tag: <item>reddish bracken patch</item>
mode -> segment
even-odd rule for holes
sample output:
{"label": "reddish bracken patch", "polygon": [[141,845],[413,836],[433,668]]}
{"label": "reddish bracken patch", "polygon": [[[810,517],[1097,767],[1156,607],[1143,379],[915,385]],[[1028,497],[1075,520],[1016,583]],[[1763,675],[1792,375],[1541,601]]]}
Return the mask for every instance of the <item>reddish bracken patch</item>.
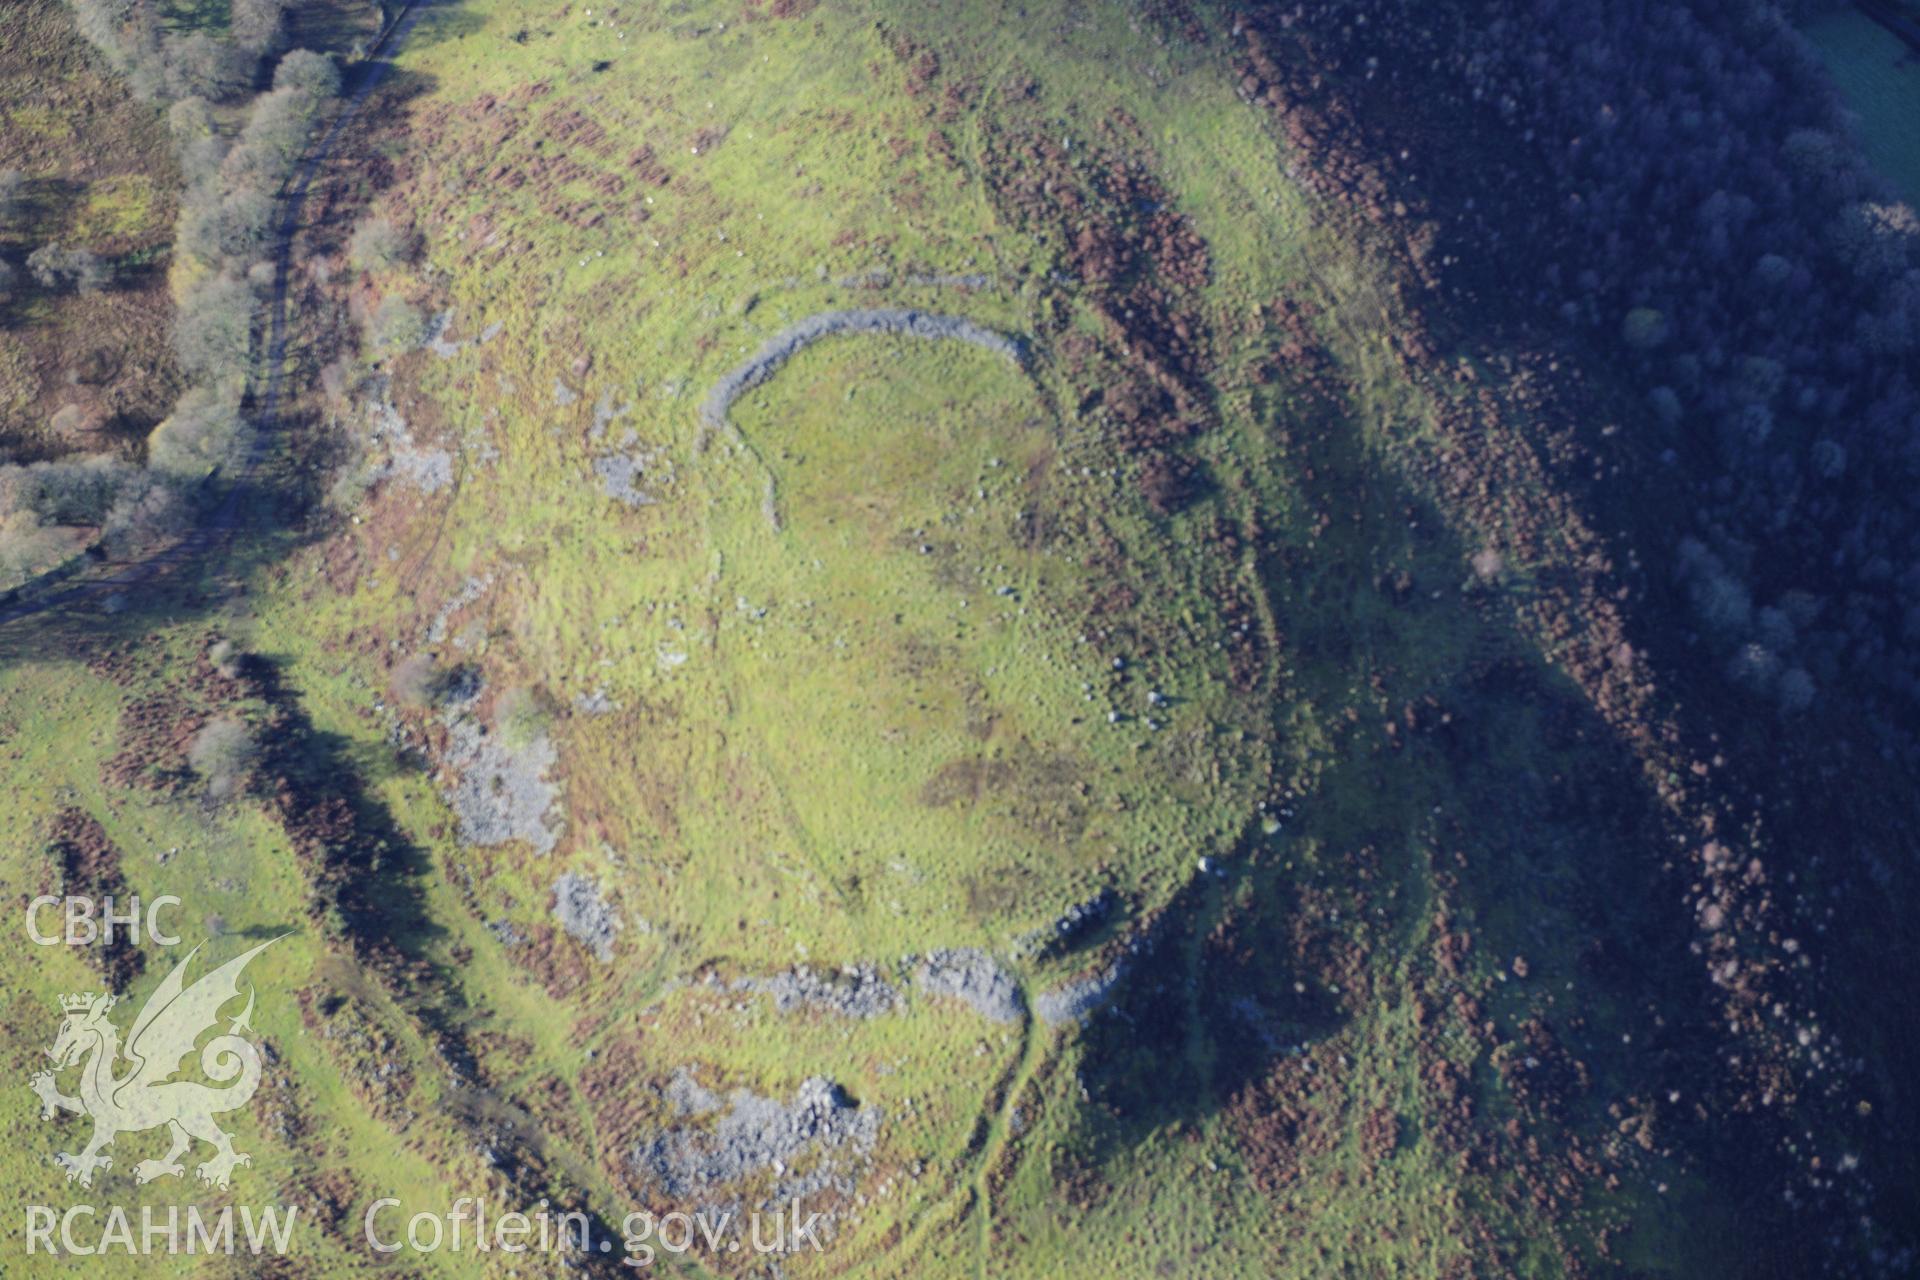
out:
{"label": "reddish bracken patch", "polygon": [[102,780],[114,787],[137,788],[173,794],[183,791],[191,775],[186,758],[186,749],[205,720],[205,715],[192,709],[177,692],[167,691],[131,701],[122,709],[119,728],[120,751],[102,763]]}
{"label": "reddish bracken patch", "polygon": [[510,951],[514,959],[535,976],[551,999],[562,1000],[577,992],[585,983],[588,977],[584,950],[577,944],[561,935],[550,923],[542,922],[528,927],[526,942]]}

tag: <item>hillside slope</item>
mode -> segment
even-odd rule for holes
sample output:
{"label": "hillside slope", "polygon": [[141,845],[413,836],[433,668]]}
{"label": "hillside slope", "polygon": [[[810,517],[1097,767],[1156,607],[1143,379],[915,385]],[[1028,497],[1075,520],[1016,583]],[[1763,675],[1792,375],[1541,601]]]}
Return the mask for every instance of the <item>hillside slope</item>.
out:
{"label": "hillside slope", "polygon": [[[316,1237],[285,1275],[373,1274],[361,1217],[379,1195],[445,1208],[460,1193],[587,1207],[613,1242],[628,1213],[805,1206],[826,1216],[826,1247],[782,1259],[784,1275],[1767,1276],[1898,1274],[1913,1258],[1912,994],[1872,975],[1911,970],[1913,761],[1895,577],[1854,561],[1896,557],[1908,530],[1862,457],[1903,429],[1905,224],[1860,174],[1845,208],[1874,208],[1849,294],[1872,323],[1846,358],[1780,308],[1778,352],[1730,321],[1757,267],[1673,266],[1595,213],[1629,181],[1550,131],[1583,117],[1579,58],[1641,92],[1607,104],[1632,129],[1675,77],[1654,52],[1501,4],[1230,11],[1200,6],[564,5],[468,0],[428,8],[359,133],[314,188],[295,287],[302,383],[273,500],[287,527],[108,616],[44,618],[10,636],[0,698],[18,800],[0,870],[15,891],[81,873],[188,900],[196,936],[300,928],[272,961],[273,1108],[246,1121],[263,1183],[315,1207]],[[229,717],[262,744],[230,798],[207,793],[203,726]],[[1730,20],[1699,39],[1792,89],[1774,26]],[[1785,187],[1768,222],[1789,275],[1820,266],[1783,237],[1828,207]],[[1687,88],[1728,132],[1780,106],[1715,84]],[[1734,161],[1698,177],[1735,211],[1772,209]],[[32,1008],[76,985],[79,964],[33,956]],[[1824,98],[1749,147],[1807,151]],[[508,1258],[407,1257],[422,1274],[506,1274]],[[1768,438],[1808,468],[1854,458],[1816,483],[1749,454]],[[694,1250],[675,1266],[751,1275],[764,1259]],[[1643,212],[1687,205],[1669,173],[1645,175]],[[3,1167],[22,1196],[56,1195],[57,1169]],[[126,961],[100,980],[147,991],[164,966]],[[1815,555],[1857,536],[1810,607]],[[1765,495],[1792,493],[1799,519],[1767,525]],[[5,1042],[21,1072],[40,1047],[25,1031]],[[1696,287],[1699,311],[1645,293]],[[1697,354],[1716,331],[1753,345]]]}

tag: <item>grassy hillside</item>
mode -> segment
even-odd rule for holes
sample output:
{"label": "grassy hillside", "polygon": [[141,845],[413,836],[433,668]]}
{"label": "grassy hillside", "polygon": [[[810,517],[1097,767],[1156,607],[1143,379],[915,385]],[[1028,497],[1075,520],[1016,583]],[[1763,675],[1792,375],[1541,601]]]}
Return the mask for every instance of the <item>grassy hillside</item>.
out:
{"label": "grassy hillside", "polygon": [[[1810,1151],[1832,1163],[1872,1107],[1805,1074],[1823,1007],[1767,1005],[1785,957],[1759,859],[1777,856],[1770,809],[1733,804],[1716,727],[1743,714],[1658,646],[1633,532],[1667,497],[1654,486],[1624,514],[1606,484],[1634,462],[1606,424],[1634,420],[1606,359],[1423,306],[1393,193],[1339,170],[1266,87],[1325,72],[1225,14],[1179,6],[565,5],[473,0],[430,8],[302,230],[295,365],[306,388],[269,493],[276,530],[96,616],[9,634],[0,719],[15,799],[0,874],[12,896],[111,864],[127,891],[179,894],[193,938],[287,937],[254,970],[275,1067],[237,1138],[257,1156],[233,1197],[311,1205],[315,1226],[280,1274],[560,1274],[555,1258],[370,1255],[359,1222],[378,1195],[444,1211],[456,1194],[586,1207],[614,1229],[628,1212],[805,1205],[829,1216],[827,1247],[783,1261],[785,1275],[1668,1276],[1808,1274],[1822,1246],[1791,1214],[1753,1220]],[[7,1063],[23,1079],[52,1029],[53,996],[115,977],[150,991],[172,957],[101,974],[10,933]],[[709,392],[816,315],[880,310],[970,321],[1018,353],[908,330],[820,336],[722,406]],[[0,1175],[24,1199],[65,1197],[35,1101],[23,1088],[0,1100],[15,1146]],[[248,724],[261,746],[236,797],[219,800],[188,756],[207,720]],[[1713,878],[1725,841],[1755,858],[1742,893]],[[750,1275],[764,1260],[694,1252],[673,1267]],[[213,1275],[191,1258],[104,1268]],[[333,360],[344,324],[363,332],[360,355]],[[1592,367],[1574,399],[1559,359]]]}
{"label": "grassy hillside", "polygon": [[[1503,1028],[1422,1026],[1425,991],[1463,979],[1485,1000],[1515,955],[1476,948],[1443,977],[1428,952],[1505,872],[1571,876],[1566,913],[1582,908],[1574,833],[1560,852],[1532,850],[1468,808],[1478,890],[1458,885],[1438,804],[1471,781],[1474,750],[1396,738],[1447,730],[1449,689],[1478,672],[1542,666],[1473,585],[1468,551],[1390,482],[1374,418],[1409,393],[1304,315],[1345,305],[1362,264],[1283,179],[1285,157],[1210,52],[1173,26],[1089,16],[1064,26],[956,21],[908,30],[891,10],[730,21],[723,15],[460,10],[406,65],[418,78],[398,173],[373,210],[421,233],[422,261],[366,285],[450,318],[438,349],[389,359],[380,376],[409,436],[347,533],[290,570],[299,605],[261,616],[261,647],[294,655],[349,641],[368,658],[309,686],[317,701],[366,706],[418,652],[485,676],[471,704],[392,718],[434,753],[445,720],[493,722],[506,691],[536,691],[558,756],[550,852],[468,846],[419,784],[423,837],[465,901],[451,928],[499,973],[482,987],[506,1053],[488,1065],[511,1093],[569,1080],[555,1128],[580,1127],[603,1194],[662,1202],[628,1158],[647,1117],[625,1114],[682,1068],[775,1097],[822,1073],[887,1118],[828,1270],[858,1258],[905,1272],[1125,1264],[1142,1238],[1167,1260],[1207,1250],[1220,1271],[1324,1273],[1326,1259],[1388,1232],[1437,1275],[1472,1253],[1476,1230],[1506,1242],[1515,1266],[1552,1271],[1592,1248],[1589,1227],[1559,1233],[1520,1191],[1518,1146],[1463,1170],[1447,1107],[1515,1107],[1493,1058],[1577,957],[1536,919],[1474,922],[1532,954],[1534,998],[1503,999]],[[1137,947],[1117,1009],[1086,1031],[997,1028],[919,997],[927,1026],[777,1014],[703,982],[869,963],[901,982],[900,955],[973,945],[1004,955],[1104,888],[1123,904],[1079,949],[1010,962],[1032,999]],[[866,304],[961,314],[1032,344],[1026,371],[982,353],[909,339],[833,338],[803,352],[713,428],[697,411],[709,387],[774,333],[810,314]],[[1588,755],[1518,690],[1475,691],[1509,762],[1484,764],[1491,796],[1523,761]],[[627,922],[606,965],[553,930],[553,883],[566,871],[592,878]],[[1541,1117],[1548,1164],[1566,1160],[1574,1126]],[[575,1064],[589,1047],[621,1062],[622,1088]],[[518,1019],[501,986],[568,1001],[570,1020],[535,1000]],[[608,459],[627,460],[638,501],[609,494]],[[441,449],[453,481],[437,488],[417,461]],[[1623,1205],[1639,1209],[1659,1174],[1636,1171]],[[1650,1257],[1675,1247],[1642,1215]],[[482,927],[534,939],[504,949]],[[1316,1066],[1343,1087],[1302,1087]]]}

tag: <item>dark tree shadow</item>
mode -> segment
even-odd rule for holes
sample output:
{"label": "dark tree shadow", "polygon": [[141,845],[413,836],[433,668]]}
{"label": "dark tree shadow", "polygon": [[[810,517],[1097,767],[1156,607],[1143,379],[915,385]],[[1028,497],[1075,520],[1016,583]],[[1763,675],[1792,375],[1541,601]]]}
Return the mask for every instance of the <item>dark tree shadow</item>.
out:
{"label": "dark tree shadow", "polygon": [[[1281,392],[1255,409],[1290,432],[1291,468],[1307,482],[1308,506],[1339,513],[1322,534],[1303,541],[1299,527],[1266,534],[1259,569],[1275,609],[1290,686],[1274,713],[1300,698],[1331,715],[1352,704],[1364,710],[1307,786],[1283,799],[1288,818],[1271,836],[1255,823],[1234,854],[1175,894],[1108,1004],[1084,1026],[1082,1148],[1094,1161],[1112,1160],[1172,1127],[1295,1105],[1274,1094],[1283,1061],[1338,1036],[1419,988],[1444,1001],[1454,985],[1436,965],[1436,908],[1443,897],[1449,927],[1500,968],[1530,957],[1532,981],[1493,987],[1483,1014],[1508,1042],[1555,1044],[1527,1085],[1526,1131],[1548,1148],[1605,1136],[1616,1124],[1606,1106],[1620,1097],[1654,1098],[1662,1138],[1711,1170],[1709,1227],[1756,1194],[1777,1194],[1777,1168],[1752,1158],[1754,1131],[1726,1121],[1731,1096],[1700,1114],[1692,1104],[1728,1086],[1721,1004],[1693,947],[1699,933],[1671,858],[1675,831],[1638,758],[1575,684],[1515,627],[1511,598],[1525,583],[1472,583],[1466,547],[1437,509],[1364,445],[1350,410]],[[1792,1223],[1776,1223],[1727,1246],[1748,1261],[1728,1273],[1757,1274],[1763,1258],[1811,1261]],[[1489,1108],[1515,1105],[1486,1066],[1466,1088]],[[1450,646],[1444,665],[1419,660],[1428,645]],[[1363,689],[1390,710],[1387,734]],[[1439,1125],[1440,1116],[1414,1113],[1400,1125]],[[1374,990],[1346,987],[1354,972]]]}

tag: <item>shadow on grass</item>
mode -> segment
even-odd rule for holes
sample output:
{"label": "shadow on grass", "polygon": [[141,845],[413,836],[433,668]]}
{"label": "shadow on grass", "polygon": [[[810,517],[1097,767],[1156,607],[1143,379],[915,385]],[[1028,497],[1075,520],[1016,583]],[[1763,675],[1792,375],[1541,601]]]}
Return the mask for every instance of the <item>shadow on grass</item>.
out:
{"label": "shadow on grass", "polygon": [[[1513,622],[1512,596],[1527,585],[1471,581],[1468,548],[1434,507],[1366,447],[1352,412],[1303,391],[1258,403],[1294,476],[1305,479],[1301,514],[1263,536],[1258,567],[1283,639],[1268,661],[1287,672],[1273,730],[1293,775],[1276,777],[1268,812],[1290,814],[1271,835],[1256,825],[1223,865],[1193,876],[1168,906],[1110,1004],[1083,1027],[1081,1152],[1095,1162],[1117,1161],[1175,1127],[1269,1125],[1291,1160],[1310,1158],[1306,1124],[1329,1124],[1333,1151],[1366,1149],[1360,1130],[1387,1090],[1403,1146],[1419,1131],[1446,1145],[1456,1120],[1428,1073],[1450,1056],[1449,1036],[1478,1040],[1477,1064],[1458,1092],[1494,1159],[1472,1176],[1495,1188],[1538,1167],[1527,1141],[1557,1160],[1606,1143],[1618,1122],[1607,1108],[1622,1098],[1650,1099],[1660,1143],[1686,1153],[1709,1177],[1676,1202],[1707,1232],[1776,1181],[1779,1165],[1753,1157],[1760,1131],[1732,1120],[1742,1084],[1726,1071],[1723,1005],[1694,949],[1699,931],[1670,858],[1676,833],[1637,756],[1574,685]],[[1725,1258],[1811,1260],[1812,1242],[1786,1222],[1721,1243]],[[1542,1064],[1518,1085],[1488,1064],[1494,1044],[1520,1045]],[[1325,736],[1312,750],[1288,751],[1303,706]],[[1418,1000],[1410,1048],[1389,1050],[1405,1010]],[[1320,1072],[1309,1089],[1286,1060],[1305,1053]],[[1517,1116],[1522,1139],[1501,1142],[1493,1116]]]}
{"label": "shadow on grass", "polygon": [[[415,1000],[413,1009],[436,1033],[452,1032],[466,1011],[456,974],[433,959],[446,935],[427,907],[426,889],[434,870],[430,856],[403,829],[373,793],[378,784],[407,770],[397,756],[316,727],[286,677],[284,660],[249,654],[242,663],[241,678],[269,708],[255,788],[274,810],[313,886],[313,911],[332,938],[349,946],[359,960],[384,972]],[[450,1062],[463,1076],[472,1074],[463,1049]]]}

